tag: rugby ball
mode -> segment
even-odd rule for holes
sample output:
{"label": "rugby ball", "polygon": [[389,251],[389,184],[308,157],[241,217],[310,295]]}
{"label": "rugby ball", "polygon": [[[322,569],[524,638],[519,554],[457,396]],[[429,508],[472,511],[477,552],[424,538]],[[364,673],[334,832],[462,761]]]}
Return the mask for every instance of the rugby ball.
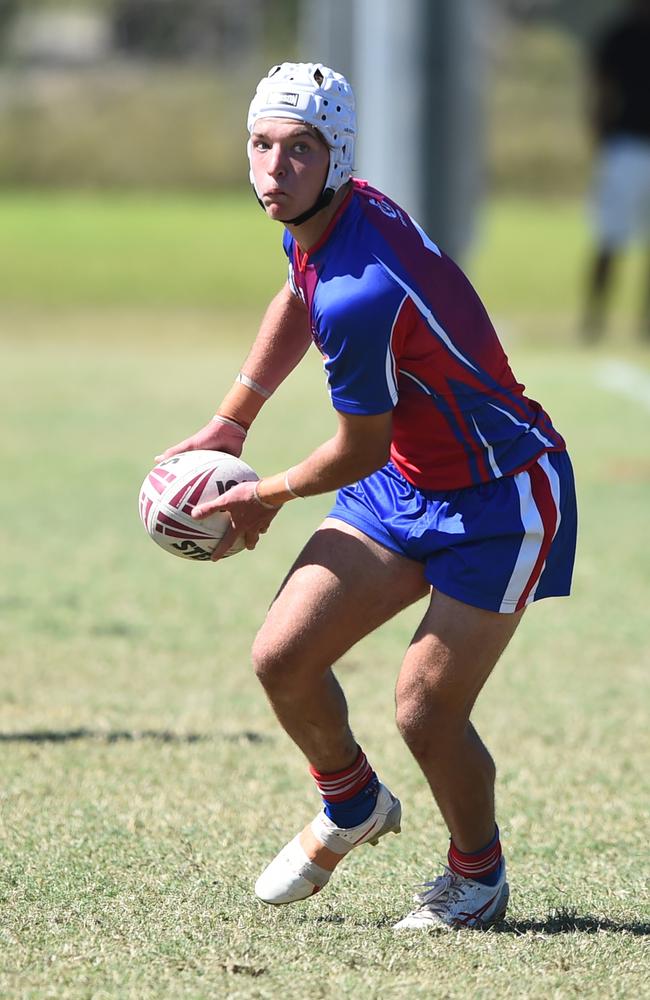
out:
{"label": "rugby ball", "polygon": [[[217,512],[202,520],[192,519],[191,513],[195,506],[223,495],[227,490],[242,482],[259,480],[257,474],[245,462],[227,453],[209,450],[196,450],[178,454],[157,464],[145,477],[139,496],[139,511],[141,520],[150,537],[164,550],[179,557],[199,561],[207,561],[230,525],[230,516],[225,512]],[[246,545],[241,537],[225,555],[230,556],[240,552]]]}

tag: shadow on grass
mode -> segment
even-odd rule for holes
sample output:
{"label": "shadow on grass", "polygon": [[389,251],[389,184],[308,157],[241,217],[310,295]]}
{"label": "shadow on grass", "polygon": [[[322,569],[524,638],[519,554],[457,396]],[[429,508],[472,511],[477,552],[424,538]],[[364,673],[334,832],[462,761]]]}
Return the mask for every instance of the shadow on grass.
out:
{"label": "shadow on grass", "polygon": [[[542,935],[616,933],[638,936],[650,936],[650,923],[631,921],[618,921],[590,915],[580,915],[575,912],[568,911],[553,911],[545,918],[522,920],[505,920],[477,933],[508,934],[516,936],[523,936],[530,934]],[[381,929],[392,928],[396,918],[386,915],[376,922],[353,921],[357,926],[368,928],[375,927]],[[351,924],[342,914],[322,914],[315,918],[315,923],[342,924]],[[465,933],[464,929],[458,927],[458,933]]]}
{"label": "shadow on grass", "polygon": [[618,921],[590,915],[581,915],[572,911],[553,911],[546,917],[541,919],[519,920],[506,920],[491,927],[491,933],[524,935],[529,933],[547,935],[578,933],[582,934],[611,933],[623,933],[638,936],[650,936],[650,923],[633,921]]}
{"label": "shadow on grass", "polygon": [[0,732],[0,743],[15,743],[54,744],[85,740],[111,744],[121,742],[151,741],[168,744],[170,743],[185,744],[220,741],[235,743],[244,742],[252,744],[272,742],[272,737],[252,731],[244,731],[229,733],[177,733],[167,730],[94,730],[82,727],[77,729],[63,730],[41,730],[5,733]]}

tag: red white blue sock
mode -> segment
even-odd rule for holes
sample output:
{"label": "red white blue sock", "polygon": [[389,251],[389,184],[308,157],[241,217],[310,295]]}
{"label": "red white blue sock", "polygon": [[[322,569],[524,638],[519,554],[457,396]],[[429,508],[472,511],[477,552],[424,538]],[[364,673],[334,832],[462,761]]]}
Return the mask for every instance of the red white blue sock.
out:
{"label": "red white blue sock", "polygon": [[448,865],[451,870],[462,876],[487,885],[495,885],[499,879],[502,854],[498,826],[494,838],[483,848],[477,852],[469,853],[461,852],[451,840],[448,855]]}
{"label": "red white blue sock", "polygon": [[310,767],[310,772],[314,778],[323,800],[325,814],[339,827],[348,828],[356,826],[368,818],[375,808],[380,783],[360,747],[357,757],[351,766],[341,771],[332,773],[320,773],[314,767]]}

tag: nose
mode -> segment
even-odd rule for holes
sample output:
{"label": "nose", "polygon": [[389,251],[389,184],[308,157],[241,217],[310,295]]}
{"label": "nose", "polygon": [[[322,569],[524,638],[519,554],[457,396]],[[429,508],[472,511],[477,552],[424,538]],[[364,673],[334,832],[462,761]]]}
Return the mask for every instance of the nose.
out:
{"label": "nose", "polygon": [[267,164],[268,174],[274,178],[285,176],[286,172],[285,155],[280,143],[273,145],[269,153]]}

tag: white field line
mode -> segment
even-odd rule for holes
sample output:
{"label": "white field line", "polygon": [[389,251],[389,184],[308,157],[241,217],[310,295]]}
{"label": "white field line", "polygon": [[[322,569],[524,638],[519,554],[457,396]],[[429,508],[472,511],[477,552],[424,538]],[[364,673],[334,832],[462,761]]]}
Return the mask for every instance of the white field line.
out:
{"label": "white field line", "polygon": [[601,363],[596,367],[595,380],[597,385],[609,391],[626,397],[639,403],[650,411],[650,374],[642,368],[632,363],[626,361],[611,359]]}

